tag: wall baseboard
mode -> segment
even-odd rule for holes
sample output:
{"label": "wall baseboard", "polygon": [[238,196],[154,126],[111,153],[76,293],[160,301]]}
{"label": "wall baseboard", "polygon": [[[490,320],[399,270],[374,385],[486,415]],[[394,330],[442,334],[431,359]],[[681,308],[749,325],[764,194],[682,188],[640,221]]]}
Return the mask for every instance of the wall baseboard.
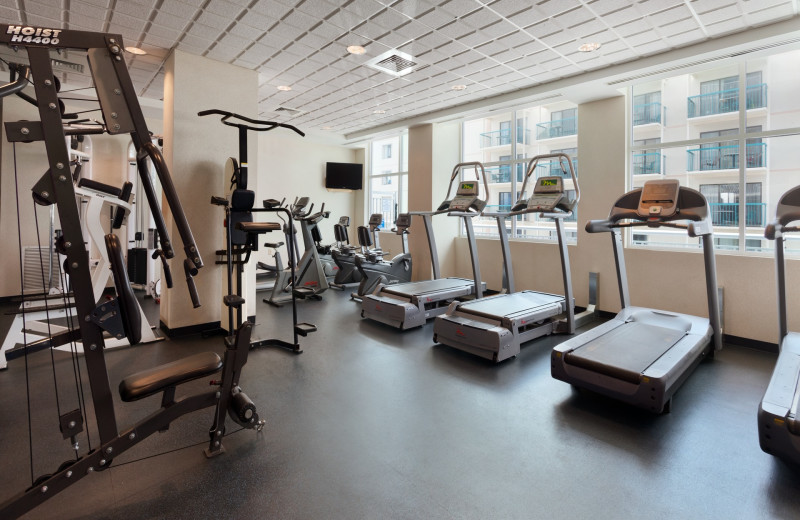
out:
{"label": "wall baseboard", "polygon": [[779,350],[778,344],[774,343],[751,339],[725,334],[723,334],[723,343],[730,345],[734,345],[777,354]]}

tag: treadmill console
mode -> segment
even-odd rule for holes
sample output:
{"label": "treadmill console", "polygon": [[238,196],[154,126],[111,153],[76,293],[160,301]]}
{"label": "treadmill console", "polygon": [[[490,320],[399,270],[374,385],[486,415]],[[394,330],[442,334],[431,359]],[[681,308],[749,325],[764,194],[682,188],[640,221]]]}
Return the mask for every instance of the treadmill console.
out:
{"label": "treadmill console", "polygon": [[472,208],[481,211],[486,204],[478,198],[479,190],[479,182],[477,181],[461,181],[455,197],[449,204],[449,211],[468,211]]}
{"label": "treadmill console", "polygon": [[348,227],[349,225],[349,216],[341,216],[338,223],[343,226]]}
{"label": "treadmill console", "polygon": [[680,187],[679,183],[677,179],[667,179],[663,180],[655,180],[647,181],[644,185],[641,192],[639,205],[637,211],[640,216],[653,219],[657,219],[674,216],[678,211],[678,202]]}
{"label": "treadmill console", "polygon": [[380,227],[383,221],[383,214],[381,213],[375,213],[371,215],[368,223],[371,228],[375,228]]}
{"label": "treadmill console", "polygon": [[534,211],[548,212],[553,211],[565,196],[564,192],[563,179],[559,176],[546,176],[538,178],[534,189],[533,196],[527,201],[527,210]]}
{"label": "treadmill console", "polygon": [[397,216],[395,225],[398,229],[410,227],[411,223],[411,215],[407,213],[402,213]]}

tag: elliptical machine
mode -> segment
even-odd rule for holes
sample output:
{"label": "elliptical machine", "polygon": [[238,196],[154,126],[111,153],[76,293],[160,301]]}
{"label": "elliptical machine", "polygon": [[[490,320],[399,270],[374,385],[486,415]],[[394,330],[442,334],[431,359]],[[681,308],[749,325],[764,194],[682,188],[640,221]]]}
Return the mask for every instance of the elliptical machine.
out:
{"label": "elliptical machine", "polygon": [[[322,245],[322,234],[317,224],[311,227],[313,241],[321,262],[325,276],[328,277],[335,277],[339,269],[338,265],[334,261],[331,254],[332,245]],[[329,218],[329,212],[323,214],[323,218]]]}
{"label": "elliptical machine", "polygon": [[[300,222],[305,251],[297,264],[280,270],[269,297],[263,299],[264,302],[279,307],[291,300],[293,296],[303,299],[321,299],[320,294],[328,289],[329,285],[313,239],[313,229],[322,219],[330,215],[324,211],[324,202],[319,212],[313,213],[313,203],[306,211],[309,201],[309,197],[300,197],[289,207],[293,220]],[[276,264],[280,258],[276,256]]]}
{"label": "elliptical machine", "polygon": [[347,284],[359,283],[361,279],[361,275],[356,268],[355,264],[355,260],[357,248],[353,245],[349,243],[349,235],[347,229],[349,225],[349,217],[343,215],[334,227],[334,232],[337,243],[336,247],[331,249],[331,257],[339,268],[333,281],[330,285],[334,289],[343,290]]}
{"label": "elliptical machine", "polygon": [[379,284],[388,285],[410,281],[412,273],[412,260],[408,248],[408,237],[411,220],[411,215],[407,213],[398,214],[393,231],[401,237],[403,252],[395,256],[389,261],[383,260],[383,252],[379,246],[377,230],[382,222],[382,214],[372,214],[369,223],[369,230],[363,226],[359,226],[359,239],[369,240],[370,233],[375,239],[376,249],[366,251],[365,255],[356,255],[355,260],[356,267],[362,278],[357,291],[350,296],[358,302],[363,295],[371,293],[377,288]]}

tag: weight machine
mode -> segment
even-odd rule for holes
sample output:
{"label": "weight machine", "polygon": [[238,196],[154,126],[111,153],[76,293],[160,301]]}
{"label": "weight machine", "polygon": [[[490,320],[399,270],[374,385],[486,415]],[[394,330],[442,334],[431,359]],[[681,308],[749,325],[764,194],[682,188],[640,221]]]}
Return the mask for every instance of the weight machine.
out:
{"label": "weight machine", "polygon": [[[260,430],[263,426],[254,405],[237,384],[248,356],[252,323],[244,322],[226,338],[223,358],[213,352],[204,352],[130,375],[118,384],[123,403],[162,393],[161,408],[135,424],[119,429],[106,368],[104,333],[126,336],[131,344],[140,342],[140,315],[134,310],[136,301],[127,277],[122,247],[116,234],[106,234],[105,243],[118,297],[98,305],[94,297],[89,262],[81,226],[65,136],[81,133],[130,134],[136,150],[138,171],[158,231],[165,259],[176,256],[148,174],[148,161],[153,163],[184,247],[183,269],[194,308],[201,305],[192,277],[204,266],[172,179],[159,149],[153,144],[123,57],[123,41],[119,35],[5,24],[0,24],[0,42],[27,52],[28,64],[10,64],[11,82],[0,87],[0,97],[17,94],[38,106],[40,120],[5,123],[6,138],[12,142],[45,141],[49,169],[32,188],[35,204],[56,207],[63,232],[55,247],[65,257],[77,314],[67,330],[40,341],[49,348],[81,340],[87,348],[83,357],[96,424],[85,429],[90,449],[81,451],[76,438],[83,432],[87,408],[81,398],[77,409],[58,415],[61,433],[75,451],[75,456],[50,473],[31,480],[31,486],[0,503],[0,519],[17,518],[89,474],[109,468],[113,459],[154,433],[168,429],[171,422],[184,415],[205,408],[214,407],[206,456],[222,454],[226,414],[243,427]],[[86,54],[104,122],[77,130],[64,125],[65,108],[58,96],[60,83],[53,73],[50,51],[70,48]],[[222,372],[209,391],[176,398],[176,386],[189,381]],[[73,357],[77,392],[81,394],[81,363]],[[229,294],[224,300],[229,305],[241,304],[240,299]],[[92,446],[89,430],[98,431],[99,443]],[[21,91],[30,84],[36,89],[34,98]]]}

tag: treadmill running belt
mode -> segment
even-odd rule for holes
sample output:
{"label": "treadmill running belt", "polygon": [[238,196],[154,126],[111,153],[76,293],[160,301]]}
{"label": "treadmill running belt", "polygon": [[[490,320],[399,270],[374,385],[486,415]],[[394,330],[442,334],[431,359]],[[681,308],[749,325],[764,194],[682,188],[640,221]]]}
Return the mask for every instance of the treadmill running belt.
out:
{"label": "treadmill running belt", "polygon": [[400,296],[409,297],[435,292],[458,289],[465,286],[469,287],[474,284],[473,280],[460,278],[451,277],[431,280],[404,283],[400,284],[388,285],[383,288],[383,292]]}
{"label": "treadmill running belt", "polygon": [[627,322],[581,347],[566,354],[565,359],[567,363],[636,384],[640,382],[640,375],[661,356],[686,335],[685,330],[679,330],[638,322]]}

